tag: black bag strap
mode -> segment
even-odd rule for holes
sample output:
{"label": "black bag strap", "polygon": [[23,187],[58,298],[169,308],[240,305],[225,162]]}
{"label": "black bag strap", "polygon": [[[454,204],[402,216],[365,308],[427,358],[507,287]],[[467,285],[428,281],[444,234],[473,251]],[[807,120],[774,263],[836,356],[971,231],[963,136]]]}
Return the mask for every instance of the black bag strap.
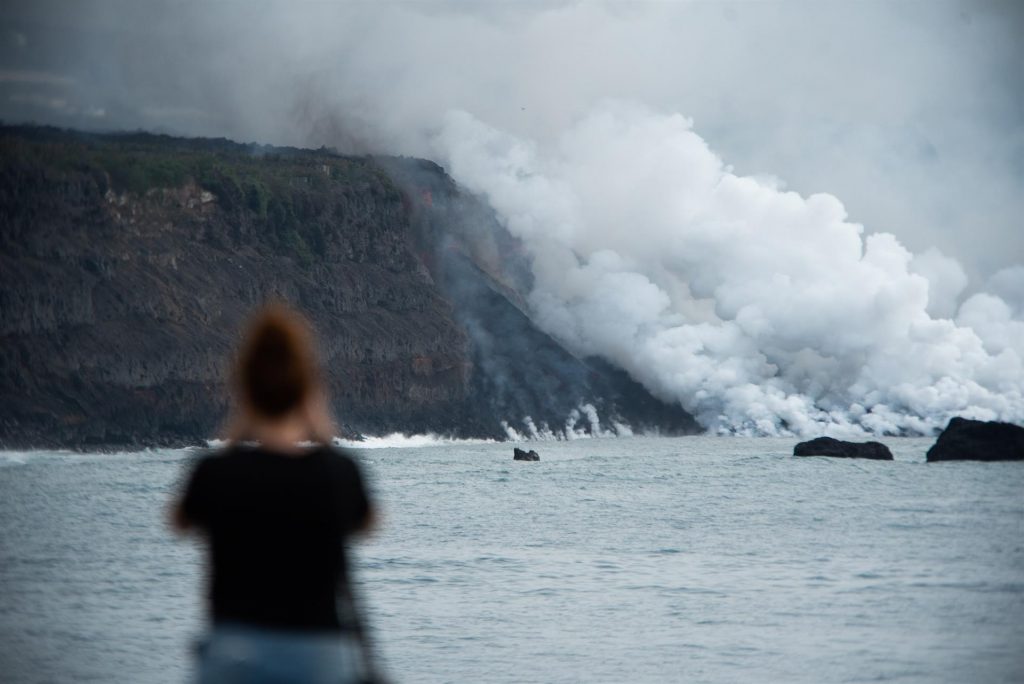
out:
{"label": "black bag strap", "polygon": [[346,581],[341,583],[338,594],[338,608],[339,618],[343,626],[347,628],[354,637],[360,654],[361,676],[360,683],[365,684],[390,684],[390,682],[379,670],[370,632],[367,622],[349,583]]}

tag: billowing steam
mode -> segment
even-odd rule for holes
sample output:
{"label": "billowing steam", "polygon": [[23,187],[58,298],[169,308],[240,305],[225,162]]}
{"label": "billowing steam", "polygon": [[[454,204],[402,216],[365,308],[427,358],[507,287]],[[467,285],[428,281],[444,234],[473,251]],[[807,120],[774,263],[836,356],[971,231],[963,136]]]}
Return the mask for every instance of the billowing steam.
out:
{"label": "billowing steam", "polygon": [[[484,195],[531,253],[536,279],[529,303],[537,323],[578,353],[600,355],[621,366],[663,399],[680,402],[712,430],[772,434],[930,432],[954,415],[1024,422],[1024,244],[1021,158],[1024,154],[1021,3],[1004,0],[829,3],[299,3],[118,2],[16,1],[0,23],[0,118],[96,128],[143,128],[271,143],[435,157],[465,186]],[[695,115],[698,128],[742,173],[729,168],[682,115]],[[808,196],[786,191],[778,180],[745,173],[781,173]],[[835,192],[869,228],[850,222],[839,199],[816,191]],[[609,95],[650,106],[605,102]]]}
{"label": "billowing steam", "polygon": [[755,434],[929,433],[955,415],[1024,422],[1024,266],[1007,268],[992,277],[990,290],[957,302],[968,280],[958,263],[933,249],[915,257],[890,233],[869,234],[847,218],[842,202],[827,193],[805,197],[784,190],[778,180],[735,175],[680,115],[658,113],[637,105],[612,102],[603,104],[544,149],[493,128],[463,112],[450,113],[435,141],[437,153],[460,184],[484,195],[532,255],[536,282],[530,300],[537,323],[579,354],[602,356],[621,366],[661,398],[679,402],[711,430]]}

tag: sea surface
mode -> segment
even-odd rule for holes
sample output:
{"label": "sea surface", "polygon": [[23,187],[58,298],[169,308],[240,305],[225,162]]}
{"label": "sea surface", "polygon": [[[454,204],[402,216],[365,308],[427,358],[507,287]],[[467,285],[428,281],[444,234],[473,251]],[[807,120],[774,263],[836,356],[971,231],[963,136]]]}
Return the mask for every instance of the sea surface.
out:
{"label": "sea surface", "polygon": [[[541,462],[512,462],[512,445],[406,440],[396,449],[385,439],[357,452],[384,512],[378,533],[355,549],[356,572],[382,659],[394,682],[810,682],[1024,682],[1024,463],[923,462],[930,439],[889,439],[896,462],[791,457],[793,439],[700,437],[630,438],[531,443]],[[192,452],[180,450],[108,454],[0,451],[0,682],[183,682],[190,676],[192,643],[202,630],[203,552],[196,542],[174,538],[165,525],[165,510]]]}

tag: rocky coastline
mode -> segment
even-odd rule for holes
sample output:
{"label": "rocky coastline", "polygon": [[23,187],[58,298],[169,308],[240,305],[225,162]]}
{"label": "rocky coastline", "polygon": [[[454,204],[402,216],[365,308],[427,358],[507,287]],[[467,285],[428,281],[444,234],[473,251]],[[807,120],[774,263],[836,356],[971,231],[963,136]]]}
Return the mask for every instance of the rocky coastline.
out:
{"label": "rocky coastline", "polygon": [[532,324],[522,302],[530,271],[518,260],[497,257],[495,240],[514,255],[515,243],[480,202],[460,191],[440,167],[423,160],[343,156],[328,150],[305,150],[143,134],[95,135],[48,128],[0,126],[0,448],[95,448],[193,445],[214,436],[227,411],[225,380],[236,335],[247,313],[269,298],[282,298],[305,312],[317,328],[334,407],[346,435],[431,432],[459,437],[506,437],[501,421],[531,420],[560,428],[574,408],[589,403],[605,418],[673,434],[699,431],[696,422],[679,407],[658,401],[621,371],[599,360],[577,358]]}

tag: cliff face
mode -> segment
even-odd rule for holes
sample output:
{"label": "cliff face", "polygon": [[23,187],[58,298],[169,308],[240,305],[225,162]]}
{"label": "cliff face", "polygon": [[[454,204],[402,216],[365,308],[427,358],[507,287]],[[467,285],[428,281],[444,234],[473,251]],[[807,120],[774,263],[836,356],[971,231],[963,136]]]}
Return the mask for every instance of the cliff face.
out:
{"label": "cliff face", "polygon": [[542,433],[577,429],[592,432],[587,415],[592,407],[601,419],[600,431],[608,432],[616,422],[637,430],[676,435],[701,431],[696,421],[676,404],[666,404],[655,398],[623,371],[598,358],[579,359],[531,323],[525,299],[534,285],[529,259],[521,244],[499,224],[492,209],[479,199],[461,191],[439,166],[429,161],[391,158],[377,160],[404,192],[410,209],[411,238],[417,255],[427,267],[443,297],[452,304],[454,318],[469,337],[471,404],[464,414],[481,428],[494,424],[495,417],[505,418],[514,431],[530,436],[534,426]]}
{"label": "cliff face", "polygon": [[[420,198],[407,171],[421,162],[340,156],[331,152],[245,146],[224,141],[186,140],[147,135],[92,136],[37,128],[0,128],[0,446],[184,444],[213,435],[226,410],[224,379],[239,328],[246,314],[270,297],[284,298],[306,312],[318,330],[335,408],[347,431],[372,433],[437,431],[464,435],[501,436],[501,410],[544,412],[537,400],[493,403],[495,374],[485,369],[488,353],[468,326],[474,312],[459,311],[455,267],[443,255],[444,215]],[[492,306],[523,318],[515,323],[521,334],[538,336],[582,375],[593,373],[534,328],[515,305],[515,293],[470,249],[462,249],[459,263]],[[558,410],[582,400],[603,401],[585,380],[555,402]],[[459,193],[438,168],[431,182],[445,182],[452,199]],[[601,390],[610,398],[622,389]]]}

